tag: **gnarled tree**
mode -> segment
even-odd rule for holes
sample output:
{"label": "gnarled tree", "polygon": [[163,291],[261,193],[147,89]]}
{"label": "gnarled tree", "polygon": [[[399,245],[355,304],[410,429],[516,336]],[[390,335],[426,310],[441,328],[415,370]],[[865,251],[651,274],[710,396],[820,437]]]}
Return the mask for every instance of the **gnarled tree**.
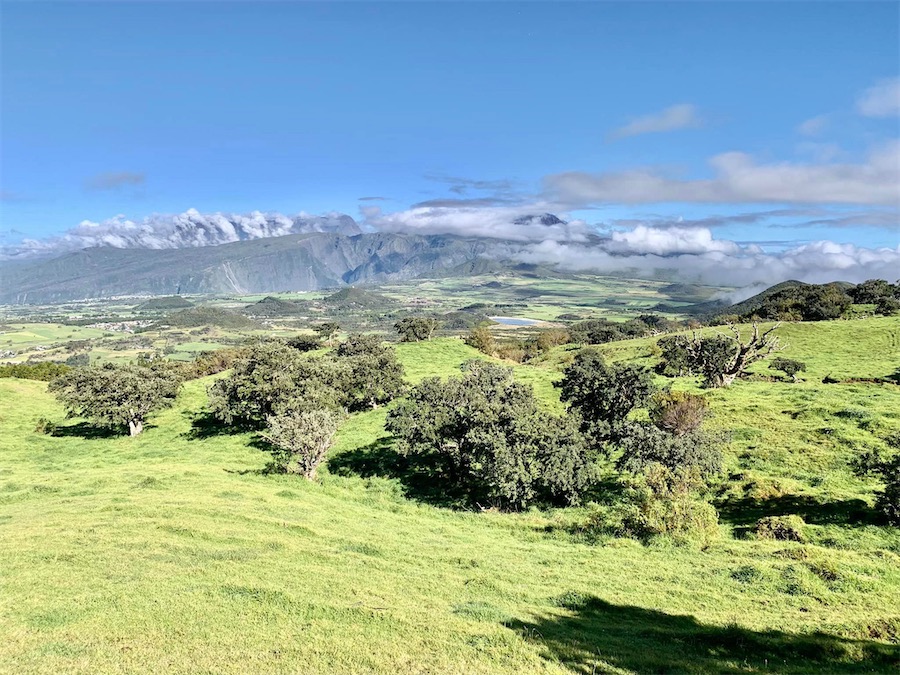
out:
{"label": "gnarled tree", "polygon": [[774,332],[781,325],[780,321],[761,333],[758,323],[754,322],[749,336],[746,340],[742,337],[738,326],[732,322],[728,324],[732,334],[721,333],[710,337],[704,337],[695,332],[690,339],[683,335],[679,340],[665,339],[657,343],[663,351],[664,363],[686,364],[690,372],[698,373],[703,376],[705,387],[716,388],[728,386],[737,378],[742,375],[751,364],[784,348]]}

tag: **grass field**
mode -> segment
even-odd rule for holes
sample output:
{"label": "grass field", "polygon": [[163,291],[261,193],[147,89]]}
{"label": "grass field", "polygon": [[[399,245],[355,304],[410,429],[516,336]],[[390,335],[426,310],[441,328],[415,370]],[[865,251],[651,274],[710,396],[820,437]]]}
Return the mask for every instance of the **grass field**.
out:
{"label": "grass field", "polygon": [[[0,379],[0,636],[0,672],[353,673],[895,672],[900,665],[900,529],[874,525],[871,504],[876,482],[855,477],[847,464],[854,455],[900,429],[900,386],[874,383],[821,384],[822,377],[860,378],[887,377],[900,365],[900,318],[782,326],[787,355],[809,362],[805,381],[796,384],[755,379],[710,394],[714,425],[734,432],[727,456],[729,478],[717,492],[721,536],[705,549],[658,540],[646,545],[630,539],[586,539],[576,527],[598,506],[511,514],[461,511],[436,506],[405,483],[383,429],[384,409],[353,416],[343,425],[319,483],[260,472],[268,459],[248,435],[217,435],[198,423],[208,381],[189,381],[175,408],[158,414],[138,438],[108,437],[76,420],[67,422],[43,383]],[[475,352],[454,338],[397,346],[410,381],[452,373]],[[746,531],[760,515],[798,513],[810,523],[805,544],[748,539]],[[560,407],[552,383],[573,351],[563,346],[537,366],[516,366],[516,377],[532,383],[547,406]],[[611,358],[650,362],[651,339],[604,346]],[[58,437],[33,431],[40,416],[64,424]],[[694,389],[697,382],[683,377],[674,386]]]}

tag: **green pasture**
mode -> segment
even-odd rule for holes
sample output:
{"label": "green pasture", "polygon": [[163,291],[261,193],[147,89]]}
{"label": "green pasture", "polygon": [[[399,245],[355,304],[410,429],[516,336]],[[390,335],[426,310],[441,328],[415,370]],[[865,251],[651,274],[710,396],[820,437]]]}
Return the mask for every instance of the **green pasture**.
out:
{"label": "green pasture", "polygon": [[[897,318],[868,320],[782,326],[789,355],[810,363],[803,383],[753,379],[710,394],[713,425],[733,434],[727,453],[728,476],[717,492],[721,536],[705,549],[658,540],[645,545],[630,539],[585,537],[578,526],[604,502],[577,508],[509,513],[451,510],[409,485],[383,428],[384,409],[353,415],[344,423],[318,482],[262,472],[268,458],[249,434],[224,434],[203,417],[208,379],[188,382],[175,407],[157,415],[139,438],[110,437],[78,420],[67,421],[42,382],[0,379],[0,636],[0,673],[583,673],[681,672],[712,673],[895,672],[900,664],[900,530],[876,525],[870,503],[878,483],[854,476],[848,465],[854,455],[900,429],[900,385],[820,382],[827,372],[847,378],[886,377],[900,365]],[[451,374],[476,353],[457,339],[397,345],[410,381]],[[757,541],[746,533],[757,517],[798,513],[810,523],[808,543]],[[516,366],[516,378],[530,382],[546,405],[560,409],[553,381],[574,350],[562,346],[541,364]],[[650,339],[604,346],[612,359],[650,360]],[[41,416],[61,424],[55,436],[33,431]],[[695,389],[695,381],[681,377],[674,386]]]}

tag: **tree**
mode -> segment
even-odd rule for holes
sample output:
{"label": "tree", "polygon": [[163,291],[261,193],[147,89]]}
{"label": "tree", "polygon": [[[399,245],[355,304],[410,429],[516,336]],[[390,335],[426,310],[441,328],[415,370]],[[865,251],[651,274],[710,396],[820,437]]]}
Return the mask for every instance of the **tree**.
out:
{"label": "tree", "polygon": [[407,317],[397,322],[394,326],[401,338],[401,342],[416,342],[424,340],[430,340],[434,331],[438,326],[438,322],[434,318],[422,317]]}
{"label": "tree", "polygon": [[696,429],[680,434],[669,433],[653,425],[635,423],[628,425],[618,442],[621,453],[616,463],[617,470],[637,474],[646,471],[652,464],[659,464],[674,472],[682,471],[696,471],[702,479],[707,480],[721,473],[723,457],[720,447],[722,439]]}
{"label": "tree", "polygon": [[333,322],[326,322],[315,326],[314,325],[313,329],[329,347],[330,346],[334,338],[340,330],[340,324]]}
{"label": "tree", "polygon": [[538,409],[531,387],[514,382],[511,369],[481,361],[471,361],[463,365],[463,376],[442,381],[438,378],[428,378],[415,387],[407,398],[388,414],[386,429],[396,437],[398,450],[403,454],[419,456],[435,466],[436,481],[450,492],[460,494],[471,503],[517,509],[534,502],[575,503],[595,478],[595,466],[574,420],[555,416]]}
{"label": "tree", "polygon": [[661,354],[661,360],[656,369],[661,374],[672,377],[677,377],[694,374],[693,368],[694,366],[690,348],[692,341],[690,337],[685,335],[673,335],[664,337],[657,341]]}
{"label": "tree", "polygon": [[662,351],[663,362],[661,369],[665,372],[671,372],[679,368],[687,367],[688,372],[702,374],[705,387],[714,388],[728,386],[753,363],[768,356],[782,348],[778,337],[773,333],[781,324],[777,323],[760,334],[759,324],[754,321],[749,338],[745,341],[741,336],[739,328],[736,324],[728,324],[731,330],[731,335],[720,333],[716,336],[704,337],[695,332],[690,339],[686,336],[674,336],[662,339],[657,343]]}
{"label": "tree", "polygon": [[806,371],[806,363],[799,361],[776,356],[769,365],[769,370],[777,370],[782,372],[789,377],[795,382],[797,381],[797,373]]}
{"label": "tree", "polygon": [[344,395],[345,405],[351,411],[373,409],[392,400],[403,393],[405,389],[403,365],[398,361],[395,348],[383,344],[376,336],[353,334],[336,349],[335,354],[336,361],[343,367],[344,377],[339,386]]}
{"label": "tree", "polygon": [[884,279],[870,279],[859,284],[853,288],[847,291],[855,303],[862,304],[873,304],[883,297],[893,297],[896,292],[896,288]]}
{"label": "tree", "polygon": [[69,417],[83,417],[102,427],[116,428],[127,426],[130,435],[135,436],[141,433],[147,417],[150,413],[172,405],[180,389],[181,379],[173,368],[163,362],[145,366],[108,364],[76,368],[52,381],[48,388],[66,408]]}
{"label": "tree", "polygon": [[579,413],[583,422],[582,430],[591,435],[592,439],[597,442],[614,438],[617,430],[624,422],[631,411],[646,404],[655,388],[649,370],[632,364],[618,364],[608,365],[601,354],[593,349],[584,349],[577,354],[572,364],[565,369],[563,379],[556,384],[561,390],[561,400],[567,403]]}
{"label": "tree", "polygon": [[870,450],[855,461],[854,469],[857,474],[863,476],[874,476],[882,480],[885,488],[877,494],[875,505],[890,525],[900,526],[900,432],[895,432],[885,439],[886,444],[891,450],[887,452],[875,450]]}
{"label": "tree", "polygon": [[496,350],[496,343],[492,333],[486,326],[475,327],[463,340],[468,345],[489,356],[493,355]]}
{"label": "tree", "polygon": [[227,424],[237,423],[257,427],[261,427],[269,416],[294,412],[327,409],[338,410],[344,406],[346,395],[339,388],[346,380],[346,366],[331,359],[310,358],[279,341],[266,341],[248,348],[247,353],[236,361],[229,376],[216,381],[208,390],[211,410],[215,416]]}
{"label": "tree", "polygon": [[322,347],[322,345],[319,338],[308,335],[297,335],[297,336],[287,339],[286,343],[288,346],[301,352],[306,352],[313,351]]}
{"label": "tree", "polygon": [[279,468],[288,473],[301,475],[311,480],[315,478],[317,468],[323,460],[331,445],[338,426],[338,415],[329,410],[313,410],[309,411],[293,411],[267,417],[267,431],[261,436],[274,447],[275,461]]}

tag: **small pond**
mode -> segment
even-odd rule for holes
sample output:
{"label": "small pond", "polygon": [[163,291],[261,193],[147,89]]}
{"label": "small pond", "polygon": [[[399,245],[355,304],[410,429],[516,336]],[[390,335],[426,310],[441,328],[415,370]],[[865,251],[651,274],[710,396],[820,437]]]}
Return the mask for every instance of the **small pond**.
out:
{"label": "small pond", "polygon": [[523,318],[519,318],[499,316],[490,316],[489,318],[494,321],[503,325],[512,326],[531,326],[542,323],[538,320]]}

